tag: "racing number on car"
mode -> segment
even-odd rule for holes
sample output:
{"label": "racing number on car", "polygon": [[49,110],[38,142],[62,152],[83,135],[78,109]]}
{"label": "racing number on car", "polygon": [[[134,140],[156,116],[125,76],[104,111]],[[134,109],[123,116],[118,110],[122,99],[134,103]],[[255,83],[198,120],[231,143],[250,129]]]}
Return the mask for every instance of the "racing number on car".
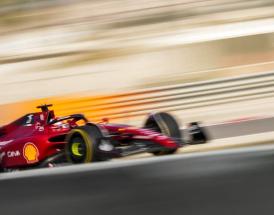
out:
{"label": "racing number on car", "polygon": [[38,161],[39,152],[37,147],[33,143],[29,142],[25,144],[23,149],[23,153],[25,160],[26,158],[27,163],[34,163]]}

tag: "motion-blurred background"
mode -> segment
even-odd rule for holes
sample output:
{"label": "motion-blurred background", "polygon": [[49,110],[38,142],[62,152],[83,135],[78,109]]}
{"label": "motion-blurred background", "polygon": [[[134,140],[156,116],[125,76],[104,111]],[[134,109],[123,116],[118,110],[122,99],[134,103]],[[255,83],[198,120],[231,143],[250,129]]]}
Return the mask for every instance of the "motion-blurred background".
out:
{"label": "motion-blurred background", "polygon": [[143,116],[149,112],[163,110],[172,112],[185,121],[203,121],[210,123],[238,118],[253,117],[274,114],[274,0],[268,0],[138,0],[92,0],[0,0],[0,124],[7,123],[22,114],[36,110],[35,106],[44,103],[53,103],[58,116],[77,112],[86,114],[89,119],[97,121],[104,116],[114,121],[133,123],[139,123]]}

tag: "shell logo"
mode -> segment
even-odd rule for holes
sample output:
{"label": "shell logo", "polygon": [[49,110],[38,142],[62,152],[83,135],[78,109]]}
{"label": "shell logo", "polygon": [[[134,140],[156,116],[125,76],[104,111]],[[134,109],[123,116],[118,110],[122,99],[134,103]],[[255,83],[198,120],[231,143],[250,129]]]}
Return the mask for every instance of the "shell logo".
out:
{"label": "shell logo", "polygon": [[39,152],[38,149],[33,143],[29,142],[24,145],[23,153],[25,160],[26,158],[27,163],[34,163],[38,161]]}

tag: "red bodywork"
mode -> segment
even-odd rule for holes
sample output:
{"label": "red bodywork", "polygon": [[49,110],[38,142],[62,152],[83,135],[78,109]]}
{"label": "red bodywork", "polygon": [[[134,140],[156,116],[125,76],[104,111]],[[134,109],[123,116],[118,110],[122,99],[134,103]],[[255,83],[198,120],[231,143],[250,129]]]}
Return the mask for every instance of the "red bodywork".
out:
{"label": "red bodywork", "polygon": [[[0,128],[0,166],[3,168],[24,168],[30,166],[34,166],[45,160],[45,159],[63,151],[66,143],[65,138],[68,133],[73,128],[77,127],[76,120],[66,120],[66,117],[60,118],[56,118],[53,111],[46,110],[41,112],[28,114],[9,124]],[[106,130],[108,134],[116,134],[113,138],[118,141],[129,138],[139,140],[150,141],[162,147],[173,149],[180,147],[175,141],[168,137],[157,132],[146,129],[133,127],[128,125],[110,124],[104,122],[97,124],[100,128]],[[49,123],[53,120],[57,120],[57,123]]]}
{"label": "red bodywork", "polygon": [[43,160],[48,157],[61,151],[64,147],[64,139],[54,139],[54,137],[61,137],[67,134],[70,130],[70,126],[65,124],[60,124],[60,126],[57,126],[54,124],[51,125],[47,123],[52,119],[55,118],[52,110],[47,112],[43,112],[28,114],[25,116],[8,125],[4,126],[0,128],[0,152],[1,166],[5,168],[18,167],[29,165],[33,165]]}

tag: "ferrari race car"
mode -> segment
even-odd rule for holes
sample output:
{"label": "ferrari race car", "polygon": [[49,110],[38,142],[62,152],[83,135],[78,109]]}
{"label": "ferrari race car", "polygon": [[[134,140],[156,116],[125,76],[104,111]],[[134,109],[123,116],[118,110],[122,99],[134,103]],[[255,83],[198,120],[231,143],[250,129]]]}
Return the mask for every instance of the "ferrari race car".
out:
{"label": "ferrari race car", "polygon": [[106,119],[101,122],[96,124],[88,121],[83,114],[75,114],[63,117],[55,117],[53,110],[49,110],[50,105],[43,105],[36,107],[42,110],[36,113],[30,113],[7,125],[0,127],[0,167],[2,171],[10,171],[31,168],[56,166],[65,163],[71,163],[76,164],[107,160],[143,152],[148,152],[157,155],[173,154],[179,148],[188,143],[193,144],[204,143],[208,140],[206,134],[200,126],[196,123],[191,123],[188,132],[190,137],[188,141],[183,140],[180,129],[176,121],[170,114],[163,112],[150,114],[145,122],[143,127],[139,128],[128,125],[116,124],[111,124]]}

